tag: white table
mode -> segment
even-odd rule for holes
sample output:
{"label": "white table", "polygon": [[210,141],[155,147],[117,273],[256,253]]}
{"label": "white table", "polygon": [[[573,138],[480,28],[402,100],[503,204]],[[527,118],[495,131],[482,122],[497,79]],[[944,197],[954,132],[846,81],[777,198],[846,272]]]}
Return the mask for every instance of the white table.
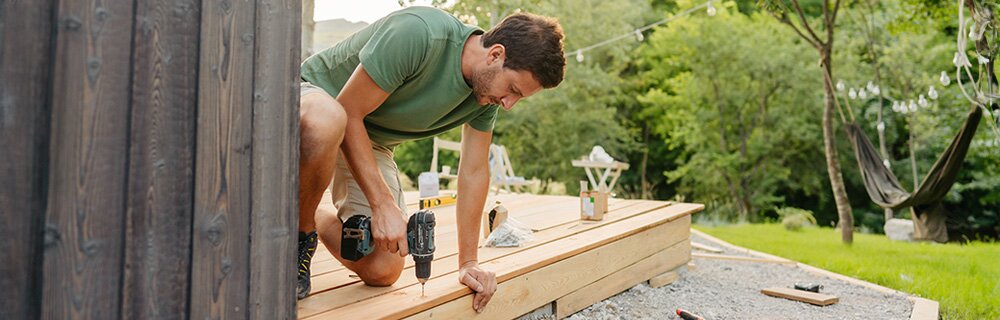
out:
{"label": "white table", "polygon": [[[588,177],[590,183],[594,190],[609,192],[613,189],[622,171],[629,169],[629,163],[615,161],[610,163],[592,161],[585,159],[571,161],[572,166],[584,168]],[[595,180],[595,176],[601,179]],[[606,182],[610,178],[610,182]],[[603,168],[603,174],[601,171]]]}

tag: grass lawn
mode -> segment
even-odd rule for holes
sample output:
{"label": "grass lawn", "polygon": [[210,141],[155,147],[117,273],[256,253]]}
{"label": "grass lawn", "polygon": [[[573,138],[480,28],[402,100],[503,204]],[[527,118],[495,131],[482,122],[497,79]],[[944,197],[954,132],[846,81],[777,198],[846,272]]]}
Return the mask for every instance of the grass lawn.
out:
{"label": "grass lawn", "polygon": [[736,245],[780,256],[919,296],[938,301],[941,306],[942,319],[1000,319],[1000,243],[941,244],[893,242],[883,235],[855,234],[852,247],[841,244],[839,231],[829,228],[806,228],[799,232],[787,231],[779,224],[744,224],[714,227],[696,225],[695,228]]}

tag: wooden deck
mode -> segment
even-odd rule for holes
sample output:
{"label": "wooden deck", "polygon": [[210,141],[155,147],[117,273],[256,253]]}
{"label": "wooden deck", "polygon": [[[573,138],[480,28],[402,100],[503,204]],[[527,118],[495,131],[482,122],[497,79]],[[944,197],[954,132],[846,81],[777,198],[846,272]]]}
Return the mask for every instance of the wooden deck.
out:
{"label": "wooden deck", "polygon": [[[479,317],[490,319],[514,318],[554,303],[551,312],[561,318],[646,280],[686,264],[690,259],[690,215],[703,209],[703,205],[657,201],[610,199],[609,212],[602,221],[586,222],[579,221],[579,201],[577,197],[518,194],[498,195],[513,217],[534,230],[534,240],[518,248],[479,248],[480,266],[497,274],[498,290],[483,313],[477,315],[472,309],[472,292],[457,281],[457,243],[454,206],[433,208],[437,219],[435,260],[432,265],[432,278],[426,282],[426,295],[421,298],[421,288],[414,275],[412,258],[407,257],[404,271],[397,283],[389,287],[368,287],[346,269],[321,245],[313,260],[313,294],[297,303],[299,319],[375,319],[380,318],[449,319]],[[409,212],[416,211],[416,194],[407,194]],[[325,198],[321,207],[333,210],[329,200]]]}

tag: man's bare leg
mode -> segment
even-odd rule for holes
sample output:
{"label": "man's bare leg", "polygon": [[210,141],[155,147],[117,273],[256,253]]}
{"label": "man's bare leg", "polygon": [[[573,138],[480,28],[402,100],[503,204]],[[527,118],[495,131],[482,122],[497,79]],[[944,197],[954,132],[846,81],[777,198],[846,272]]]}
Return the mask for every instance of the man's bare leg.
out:
{"label": "man's bare leg", "polygon": [[341,105],[326,93],[317,92],[304,95],[300,100],[300,156],[299,221],[298,230],[299,230],[297,266],[298,270],[297,297],[302,300],[311,290],[310,267],[313,254],[315,250],[317,237],[316,233],[315,212],[326,188],[330,184],[339,151],[345,132],[347,116]]}
{"label": "man's bare leg", "polygon": [[340,104],[326,93],[312,93],[301,97],[300,118],[301,133],[300,152],[299,226],[298,231],[308,233],[316,230],[314,214],[322,198],[324,192],[331,182],[340,147],[344,137],[347,116]]}
{"label": "man's bare leg", "polygon": [[340,250],[342,223],[336,213],[321,208],[317,210],[316,217],[320,238],[327,248],[345,267],[354,272],[369,286],[388,286],[397,281],[401,274],[404,264],[404,257],[384,250],[376,250],[357,261],[351,261],[342,258]]}

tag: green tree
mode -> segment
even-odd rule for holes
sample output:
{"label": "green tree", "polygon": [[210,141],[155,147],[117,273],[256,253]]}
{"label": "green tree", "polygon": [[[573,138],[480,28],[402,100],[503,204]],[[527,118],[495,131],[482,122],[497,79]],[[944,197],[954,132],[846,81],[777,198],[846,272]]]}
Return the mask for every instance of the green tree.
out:
{"label": "green tree", "polygon": [[655,130],[671,147],[683,150],[676,169],[665,173],[668,178],[679,183],[679,191],[714,206],[716,212],[736,212],[738,221],[747,221],[783,202],[783,192],[793,190],[809,192],[820,188],[820,178],[810,164],[820,162],[819,129],[811,119],[818,116],[818,107],[809,104],[816,82],[805,75],[809,71],[817,71],[806,54],[804,44],[793,42],[790,32],[768,17],[757,15],[749,17],[735,10],[734,3],[726,2],[715,17],[691,17],[657,29],[641,50],[641,78],[649,79],[652,88],[638,100],[646,107],[642,113],[653,121]]}
{"label": "green tree", "polygon": [[[812,19],[806,12],[797,0],[762,0],[759,2],[779,20],[790,28],[817,51],[820,59],[821,77],[824,89],[824,103],[822,120],[824,148],[827,165],[827,170],[838,213],[843,242],[849,244],[853,242],[853,213],[843,180],[833,124],[834,120],[835,95],[832,58],[834,43],[834,34],[837,16],[842,1],[836,0],[831,4],[829,0],[819,1],[820,14],[816,19]],[[811,26],[818,23],[814,20],[819,20],[818,25],[824,29],[816,29]],[[823,36],[818,35],[815,30],[819,30]]]}

